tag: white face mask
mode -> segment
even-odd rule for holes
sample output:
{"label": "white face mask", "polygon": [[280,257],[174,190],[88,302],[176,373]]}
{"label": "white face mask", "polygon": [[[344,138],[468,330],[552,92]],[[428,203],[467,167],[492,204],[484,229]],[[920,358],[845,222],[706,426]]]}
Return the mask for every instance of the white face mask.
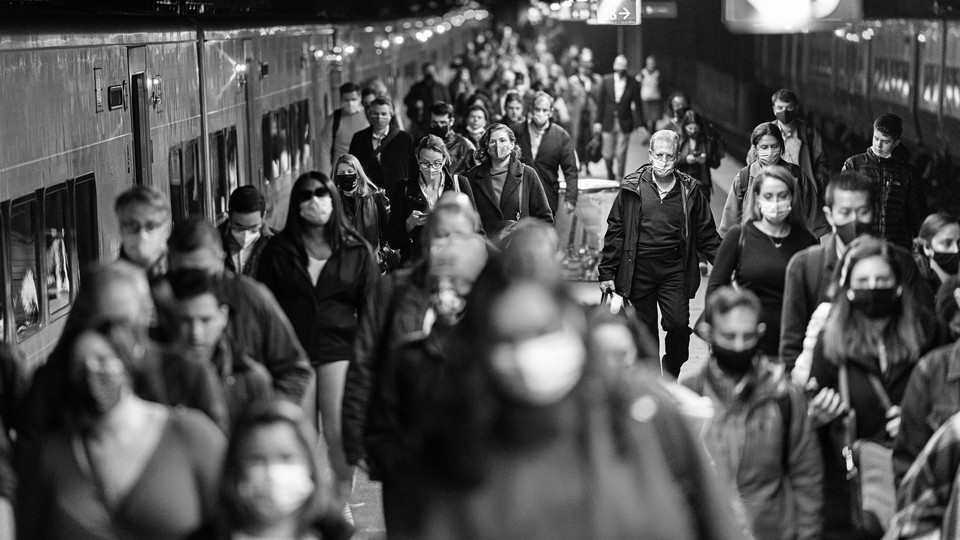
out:
{"label": "white face mask", "polygon": [[300,204],[300,216],[311,225],[325,225],[329,220],[332,214],[332,199],[329,195],[322,197],[312,197],[311,199]]}
{"label": "white face mask", "polygon": [[500,345],[493,352],[493,366],[505,390],[513,397],[531,404],[541,406],[555,403],[567,395],[575,386],[580,379],[586,359],[585,347],[579,337],[570,332],[562,330],[520,342],[515,345]]}
{"label": "white face mask", "polygon": [[760,200],[759,205],[761,215],[769,221],[776,222],[782,220],[788,215],[792,208],[790,201],[768,201]]}
{"label": "white face mask", "polygon": [[249,230],[245,231],[231,231],[233,236],[244,250],[253,245],[260,237],[260,231]]}
{"label": "white face mask", "polygon": [[668,176],[674,172],[676,162],[673,160],[663,162],[659,161],[653,161],[652,168],[657,177],[664,177]]}
{"label": "white face mask", "polygon": [[264,517],[274,519],[286,517],[299,510],[313,492],[315,486],[306,463],[268,463],[253,465],[246,470],[242,480],[238,484],[238,493],[250,508]]}
{"label": "white face mask", "polygon": [[770,165],[776,163],[779,159],[781,155],[781,150],[779,149],[774,150],[770,148],[762,150],[758,150],[757,155],[759,160],[761,164],[766,165]]}

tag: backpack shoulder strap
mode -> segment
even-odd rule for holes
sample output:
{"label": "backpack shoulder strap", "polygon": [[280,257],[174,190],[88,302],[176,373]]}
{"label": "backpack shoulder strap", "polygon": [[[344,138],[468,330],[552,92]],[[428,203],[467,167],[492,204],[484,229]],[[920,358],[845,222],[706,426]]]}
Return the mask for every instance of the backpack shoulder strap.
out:
{"label": "backpack shoulder strap", "polygon": [[742,168],[739,173],[740,182],[738,190],[739,198],[742,202],[745,197],[749,186],[750,180],[750,175],[749,173],[751,164],[748,164]]}
{"label": "backpack shoulder strap", "polygon": [[785,396],[777,399],[777,404],[781,415],[783,427],[783,438],[782,467],[785,472],[789,470],[789,460],[791,449],[791,439],[790,435],[792,426],[792,416],[793,408],[791,391],[790,393],[789,389]]}

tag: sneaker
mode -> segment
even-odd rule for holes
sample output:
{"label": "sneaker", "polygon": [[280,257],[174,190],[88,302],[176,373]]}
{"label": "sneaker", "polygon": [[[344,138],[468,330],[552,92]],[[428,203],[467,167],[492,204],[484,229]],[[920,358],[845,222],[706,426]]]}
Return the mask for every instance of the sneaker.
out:
{"label": "sneaker", "polygon": [[708,263],[704,262],[700,262],[699,264],[699,268],[700,272],[703,277],[707,277],[709,274],[709,270]]}

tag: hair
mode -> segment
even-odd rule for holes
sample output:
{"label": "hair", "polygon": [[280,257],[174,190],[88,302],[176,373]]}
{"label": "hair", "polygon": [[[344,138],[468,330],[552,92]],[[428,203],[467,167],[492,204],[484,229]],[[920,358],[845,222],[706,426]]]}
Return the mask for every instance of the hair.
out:
{"label": "hair", "polygon": [[476,161],[479,163],[489,162],[491,159],[488,152],[489,143],[493,133],[498,130],[505,130],[509,139],[514,145],[511,157],[512,160],[519,161],[521,156],[521,148],[516,142],[516,135],[509,127],[501,123],[493,123],[487,127],[480,139],[476,153]]}
{"label": "hair", "polygon": [[287,219],[282,233],[289,235],[302,259],[306,261],[307,255],[303,242],[303,225],[299,210],[300,203],[297,199],[297,191],[302,191],[305,185],[312,182],[317,182],[327,189],[332,200],[332,213],[330,219],[324,226],[324,236],[334,254],[338,253],[345,241],[350,238],[360,241],[360,235],[345,221],[343,206],[339,190],[327,175],[318,171],[309,171],[298,177],[291,189]]}
{"label": "hair", "polygon": [[678,91],[671,94],[666,101],[667,107],[672,107],[673,101],[677,98],[682,98],[686,101],[688,106],[690,106],[690,99],[686,92]]}
{"label": "hair", "polygon": [[254,186],[248,185],[239,187],[231,193],[228,204],[228,211],[231,213],[246,213],[259,212],[261,216],[265,213],[266,205],[266,200],[262,193]]}
{"label": "hair", "polygon": [[782,152],[785,146],[785,142],[781,131],[778,125],[774,122],[764,122],[755,127],[751,134],[750,140],[752,146],[756,147],[761,138],[767,135],[773,136],[779,142]]}
{"label": "hair", "polygon": [[226,302],[216,278],[201,270],[191,269],[184,269],[168,273],[166,279],[169,285],[174,298],[179,301],[191,299],[208,294],[212,295],[220,306]]}
{"label": "hair", "polygon": [[224,458],[219,492],[220,504],[231,530],[242,529],[251,524],[252,513],[245,506],[238,492],[239,484],[243,476],[243,452],[248,441],[258,429],[278,424],[289,426],[294,432],[306,459],[315,488],[312,494],[299,510],[298,521],[300,532],[306,532],[319,516],[335,512],[330,508],[333,503],[330,487],[325,481],[316,458],[317,434],[299,406],[287,401],[281,399],[253,403],[241,417],[233,428]]}
{"label": "hair", "polygon": [[935,310],[938,321],[945,327],[949,327],[952,320],[960,310],[959,306],[954,295],[955,291],[960,288],[960,277],[951,275],[944,280],[936,293],[935,302]]}
{"label": "hair", "polygon": [[696,125],[701,129],[697,137],[699,140],[706,136],[704,128],[704,123],[700,114],[692,110],[688,110],[684,115],[680,123],[680,133],[679,133],[681,141],[680,143],[681,147],[690,137],[686,132],[685,128],[689,125]]}
{"label": "hair", "polygon": [[483,106],[479,105],[475,105],[468,108],[465,118],[469,117],[470,113],[477,110],[482,112],[486,121],[489,122],[489,114],[487,108]]}
{"label": "hair", "polygon": [[504,107],[511,103],[517,102],[523,105],[523,100],[519,92],[512,90],[505,93],[504,103]]}
{"label": "hair", "polygon": [[835,191],[842,191],[861,192],[867,195],[869,205],[872,207],[874,202],[873,182],[869,177],[862,173],[857,171],[847,170],[833,176],[826,185],[825,192],[825,202],[826,206],[832,208],[835,200]]}
{"label": "hair", "polygon": [[450,104],[446,102],[442,101],[438,101],[431,106],[428,113],[432,116],[449,116],[452,122],[455,117],[454,107]]}
{"label": "hair", "polygon": [[933,237],[946,227],[950,225],[960,225],[960,221],[956,217],[944,212],[936,212],[927,216],[921,224],[915,242],[916,249],[921,253],[924,247],[930,247]]}
{"label": "hair", "polygon": [[424,257],[429,253],[430,242],[434,237],[441,218],[446,216],[463,215],[469,220],[475,232],[480,232],[481,223],[479,215],[467,195],[448,190],[443,192],[429,215],[421,231],[421,244]]}
{"label": "hair", "polygon": [[221,236],[217,230],[210,222],[198,217],[191,217],[175,224],[167,243],[168,253],[175,254],[191,253],[201,249],[208,249],[220,254],[224,253]]}
{"label": "hair", "polygon": [[877,118],[873,124],[873,129],[898,141],[902,137],[903,127],[902,120],[900,116],[890,113],[886,113]]}
{"label": "hair", "polygon": [[341,164],[346,164],[352,166],[355,170],[358,176],[357,193],[362,196],[374,193],[379,189],[366,174],[364,169],[357,158],[351,154],[343,154],[338,158],[334,164],[332,171],[334,175],[338,174],[338,169]]}
{"label": "hair", "polygon": [[788,89],[780,89],[772,94],[771,99],[771,104],[775,104],[777,100],[786,103],[798,104],[799,102],[797,95],[792,91]]}
{"label": "hair", "polygon": [[114,205],[115,213],[118,215],[127,209],[135,205],[139,205],[146,206],[164,215],[165,219],[169,219],[171,213],[170,204],[166,196],[162,193],[154,188],[142,185],[136,185],[121,193],[117,198]]}
{"label": "hair", "polygon": [[347,82],[342,84],[339,88],[339,95],[343,96],[347,94],[356,92],[360,94],[361,90],[360,87],[355,83],[351,82]]}
{"label": "hair", "polygon": [[367,86],[361,90],[361,99],[366,98],[364,97],[372,95],[376,97],[377,95],[377,91],[371,87]]}
{"label": "hair", "polygon": [[801,198],[798,181],[786,168],[775,165],[763,167],[758,175],[754,178],[753,189],[744,198],[741,224],[762,220],[762,216],[759,207],[759,194],[765,179],[771,178],[778,180],[786,184],[791,194],[791,209],[785,221],[792,227],[807,228],[806,221],[803,212],[803,202]]}
{"label": "hair", "polygon": [[418,161],[423,150],[432,150],[441,154],[445,161],[445,165],[444,169],[446,169],[450,166],[451,160],[449,153],[443,140],[435,135],[429,134],[420,139],[414,150],[414,158]]}
{"label": "hair", "polygon": [[[882,240],[869,236],[860,236],[851,243],[834,272],[833,283],[836,287],[832,307],[825,324],[822,338],[824,354],[829,361],[839,364],[856,357],[860,358],[877,354],[877,343],[882,339],[892,364],[917,361],[922,351],[927,337],[923,329],[930,313],[918,303],[913,287],[904,283],[904,271],[890,246]],[[891,268],[902,291],[899,308],[890,313],[887,324],[878,331],[860,314],[854,311],[847,294],[850,289],[850,275],[858,263],[865,259],[880,256]]]}
{"label": "hair", "polygon": [[745,289],[738,290],[730,286],[721,286],[712,293],[708,298],[705,304],[703,314],[703,319],[706,323],[714,325],[717,317],[724,315],[736,308],[745,308],[753,311],[759,320],[763,310],[762,305],[758,297],[752,291]]}
{"label": "hair", "polygon": [[393,103],[390,98],[383,96],[377,96],[369,105],[369,109],[378,106],[387,106],[393,115],[394,107]]}
{"label": "hair", "polygon": [[618,313],[612,313],[608,306],[598,306],[588,313],[587,326],[587,338],[588,350],[594,332],[599,328],[607,325],[622,326],[630,333],[637,351],[637,363],[655,365],[659,371],[658,343],[650,334],[648,330],[641,324],[633,306],[625,305]]}
{"label": "hair", "polygon": [[680,146],[680,135],[672,130],[665,129],[655,132],[650,138],[648,150],[652,154],[655,143],[663,141],[666,142],[670,142],[673,146],[675,155],[679,152]]}
{"label": "hair", "polygon": [[554,227],[536,218],[528,217],[520,220],[499,242],[499,246],[503,251],[503,262],[505,270],[515,278],[525,278],[547,283],[562,282],[560,263],[555,257],[559,250],[559,238]]}

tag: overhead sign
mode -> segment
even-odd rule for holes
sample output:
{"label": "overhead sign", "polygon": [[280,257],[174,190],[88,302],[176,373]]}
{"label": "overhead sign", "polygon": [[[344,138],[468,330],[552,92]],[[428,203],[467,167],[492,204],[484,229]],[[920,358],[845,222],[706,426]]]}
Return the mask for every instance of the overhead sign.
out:
{"label": "overhead sign", "polygon": [[723,19],[727,27],[736,32],[749,33],[781,33],[804,32],[832,29],[860,19],[862,15],[862,0],[724,0]]}
{"label": "overhead sign", "polygon": [[636,25],[640,24],[640,12],[639,8],[640,0],[600,0],[597,10],[597,23],[611,25]]}
{"label": "overhead sign", "polygon": [[677,6],[676,2],[644,2],[641,3],[641,13],[642,18],[677,18]]}

